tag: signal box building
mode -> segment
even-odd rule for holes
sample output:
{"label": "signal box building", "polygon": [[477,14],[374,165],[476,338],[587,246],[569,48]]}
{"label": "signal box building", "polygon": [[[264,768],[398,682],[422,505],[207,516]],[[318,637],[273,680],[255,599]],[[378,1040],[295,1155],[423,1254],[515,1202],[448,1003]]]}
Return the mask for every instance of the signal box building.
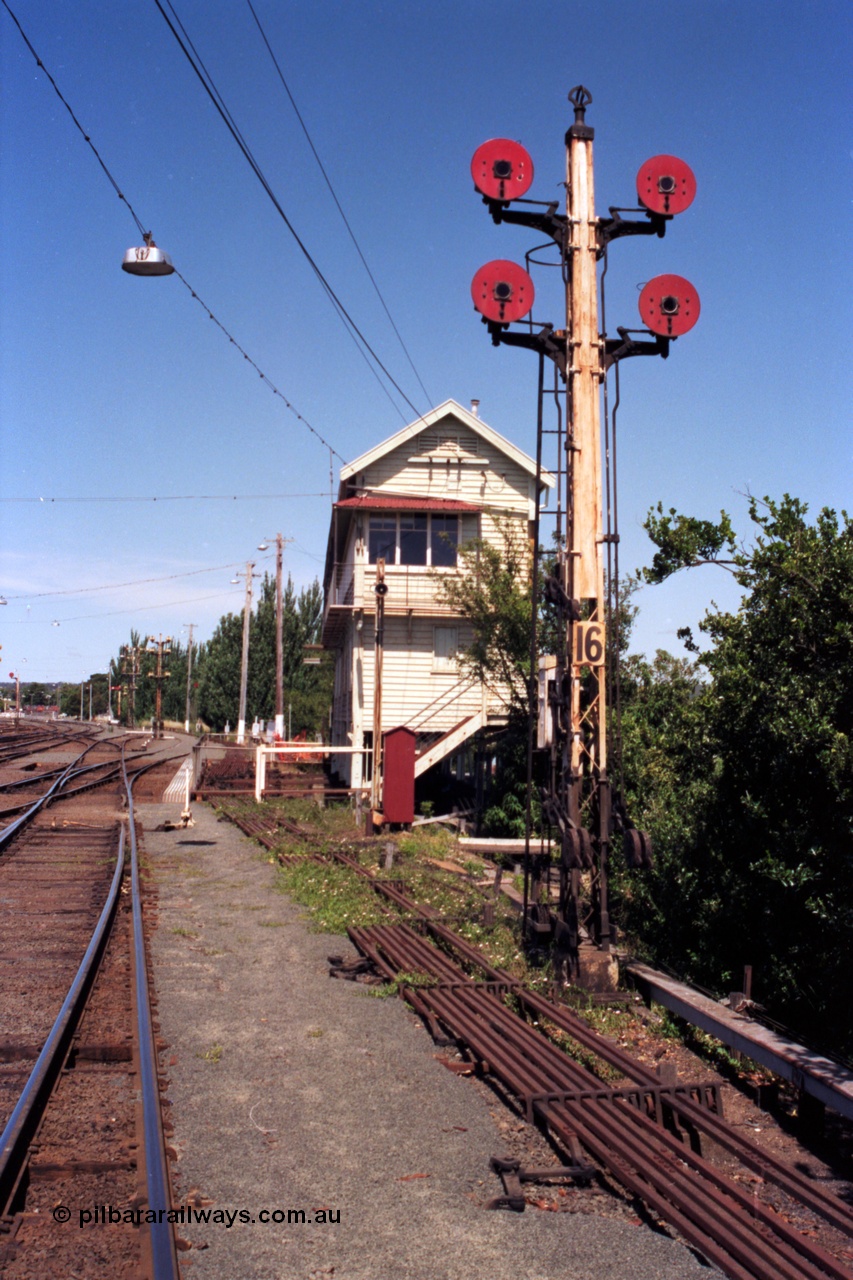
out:
{"label": "signal box building", "polygon": [[[415,776],[459,752],[480,729],[505,723],[509,691],[472,681],[459,668],[457,655],[472,639],[469,625],[442,600],[441,579],[463,572],[459,549],[478,536],[503,548],[507,529],[526,544],[531,535],[535,508],[536,466],[530,457],[456,402],[449,400],[342,468],[338,499],[333,509],[324,580],[323,645],[336,654],[331,743],[357,751],[331,755],[331,770],[347,785],[360,788],[370,777],[370,758],[359,750],[372,748],[376,683],[375,644],[377,561],[385,560],[385,583],[380,705],[382,732],[404,727],[415,734]],[[540,483],[546,489],[554,486],[553,476],[543,472]]]}

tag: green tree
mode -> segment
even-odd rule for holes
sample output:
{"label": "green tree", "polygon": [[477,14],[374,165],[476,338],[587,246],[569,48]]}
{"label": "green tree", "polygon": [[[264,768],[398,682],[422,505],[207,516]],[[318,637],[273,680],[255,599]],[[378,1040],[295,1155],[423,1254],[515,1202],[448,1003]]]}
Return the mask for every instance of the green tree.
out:
{"label": "green tree", "polygon": [[458,576],[434,575],[444,603],[472,624],[473,636],[471,643],[459,652],[459,668],[477,681],[506,688],[513,708],[526,713],[529,703],[531,599],[531,567],[527,541],[520,538],[510,522],[500,526],[501,541],[499,547],[482,538],[473,539],[459,549],[460,572]]}
{"label": "green tree", "polygon": [[[282,592],[283,679],[284,713],[287,721],[289,706],[293,732],[321,733],[326,723],[331,693],[332,672],[326,662],[311,667],[304,664],[305,646],[318,643],[322,619],[322,590],[317,580],[297,593],[289,576]],[[198,713],[205,722],[220,731],[228,721],[235,728],[238,720],[243,623],[242,615],[228,614],[222,618],[209,642],[202,649],[196,669],[198,682]],[[250,619],[246,717],[250,724],[255,717],[269,721],[275,714],[276,629],[275,610],[275,579],[266,574],[259,589],[257,606]],[[175,665],[186,679],[186,656],[182,653]]]}
{"label": "green tree", "polygon": [[678,570],[725,557],[745,595],[736,613],[709,612],[699,626],[712,643],[697,658],[707,677],[688,690],[680,680],[659,680],[649,724],[655,731],[634,781],[645,800],[645,818],[658,834],[659,863],[650,886],[638,894],[655,905],[645,930],[657,953],[717,988],[738,987],[745,962],[755,967],[760,999],[805,1034],[834,1038],[841,1047],[853,1049],[853,1001],[848,956],[853,939],[853,590],[853,527],[848,516],[825,509],[809,524],[806,505],[786,494],[780,502],[750,499],[750,517],[757,531],[751,548],[738,547],[725,512],[718,526],[653,511],[647,525],[658,551],[645,580],[658,582]]}

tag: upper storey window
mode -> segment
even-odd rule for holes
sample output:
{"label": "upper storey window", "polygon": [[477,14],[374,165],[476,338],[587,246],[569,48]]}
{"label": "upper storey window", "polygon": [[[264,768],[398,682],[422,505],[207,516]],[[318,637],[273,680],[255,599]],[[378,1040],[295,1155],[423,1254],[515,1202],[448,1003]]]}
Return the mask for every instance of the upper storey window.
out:
{"label": "upper storey window", "polygon": [[372,514],[369,521],[368,548],[369,563],[375,563],[380,558],[384,558],[387,565],[414,565],[456,568],[459,544],[475,537],[477,533],[477,516],[469,515],[406,512],[397,514]]}
{"label": "upper storey window", "polygon": [[370,519],[369,532],[369,557],[370,563],[375,563],[378,559],[383,558],[390,564],[396,563],[397,525],[397,517],[393,515],[372,515]]}

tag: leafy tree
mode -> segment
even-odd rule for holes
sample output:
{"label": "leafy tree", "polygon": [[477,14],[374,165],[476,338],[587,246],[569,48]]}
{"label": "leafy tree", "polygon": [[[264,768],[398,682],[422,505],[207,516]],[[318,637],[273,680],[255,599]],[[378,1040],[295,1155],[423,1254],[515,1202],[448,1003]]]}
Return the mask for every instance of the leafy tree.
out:
{"label": "leafy tree", "polygon": [[646,526],[659,549],[645,580],[661,581],[674,571],[727,557],[727,566],[745,593],[736,613],[710,612],[699,626],[712,645],[697,658],[707,677],[698,683],[692,669],[667,660],[639,673],[639,695],[630,712],[635,786],[657,840],[659,860],[651,885],[633,890],[634,918],[659,957],[668,959],[695,977],[723,989],[739,986],[744,963],[754,965],[762,1001],[805,1034],[831,1036],[841,1047],[853,1048],[853,1002],[848,955],[853,938],[853,606],[853,527],[848,516],[824,509],[810,525],[805,504],[787,495],[780,501],[750,499],[750,517],[757,531],[752,549],[738,548],[726,513],[717,526],[653,511]]}
{"label": "leafy tree", "polygon": [[530,671],[530,632],[531,610],[530,558],[526,541],[521,542],[510,524],[500,526],[502,545],[498,547],[482,538],[474,539],[459,548],[460,574],[456,576],[435,575],[444,602],[473,625],[473,638],[470,645],[461,650],[458,658],[460,669],[478,681],[503,687],[508,691],[512,708],[527,713]]}
{"label": "leafy tree", "polygon": [[[321,733],[325,725],[331,693],[331,671],[325,663],[308,667],[303,662],[305,645],[317,643],[322,621],[322,589],[317,581],[297,593],[289,576],[282,593],[283,685],[285,716],[289,705],[293,732]],[[228,721],[235,728],[238,718],[243,623],[242,615],[228,614],[221,619],[211,639],[200,654],[198,665],[198,712],[204,721],[220,731]],[[247,690],[247,719],[250,723],[255,717],[268,720],[275,715],[276,626],[275,621],[275,579],[266,574],[259,590],[257,607],[250,620]],[[184,658],[183,673],[186,680],[186,667]]]}

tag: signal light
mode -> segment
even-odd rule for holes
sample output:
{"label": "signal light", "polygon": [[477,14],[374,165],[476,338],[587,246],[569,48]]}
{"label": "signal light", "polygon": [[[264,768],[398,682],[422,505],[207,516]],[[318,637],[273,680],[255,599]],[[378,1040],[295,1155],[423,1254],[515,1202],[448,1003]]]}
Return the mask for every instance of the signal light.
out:
{"label": "signal light", "polygon": [[534,173],[532,159],[526,149],[518,142],[501,138],[490,140],[482,144],[475,152],[471,162],[471,173],[476,189],[489,199],[505,202],[524,196],[532,184]]}
{"label": "signal light", "polygon": [[658,155],[647,160],[640,169],[637,176],[637,191],[641,203],[652,212],[666,216],[673,216],[686,210],[694,200],[696,192],[696,179],[690,167],[676,156]]}
{"label": "signal light", "polygon": [[516,263],[505,260],[493,260],[479,269],[472,280],[471,293],[475,308],[488,320],[495,323],[508,324],[527,315],[532,308],[535,296],[533,281],[527,272]]}
{"label": "signal light", "polygon": [[649,330],[658,335],[668,337],[678,337],[694,327],[700,315],[700,304],[697,291],[685,278],[675,275],[661,275],[648,282],[640,293],[639,306],[641,318]]}

